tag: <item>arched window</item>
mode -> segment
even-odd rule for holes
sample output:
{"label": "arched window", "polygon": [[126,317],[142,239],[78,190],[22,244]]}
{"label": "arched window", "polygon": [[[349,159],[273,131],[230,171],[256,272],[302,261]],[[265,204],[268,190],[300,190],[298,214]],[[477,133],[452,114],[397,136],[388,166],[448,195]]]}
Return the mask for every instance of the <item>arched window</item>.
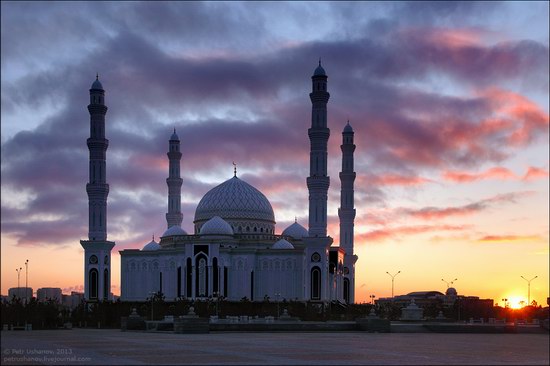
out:
{"label": "arched window", "polygon": [[217,292],[219,297],[219,276],[218,260],[215,256],[212,261],[212,267],[213,283],[213,292]]}
{"label": "arched window", "polygon": [[91,269],[89,272],[89,298],[92,299],[97,299],[98,297],[98,273],[97,269]]}
{"label": "arched window", "polygon": [[343,289],[343,296],[346,303],[349,303],[349,289],[350,285],[349,280],[348,278],[344,278]]}
{"label": "arched window", "polygon": [[321,298],[321,273],[320,268],[316,266],[311,269],[311,300],[320,300]]}
{"label": "arched window", "polygon": [[207,257],[202,253],[196,257],[195,272],[195,291],[196,291],[195,295],[198,297],[204,297],[208,296],[208,280],[207,261]]}
{"label": "arched window", "polygon": [[186,265],[186,296],[189,298],[193,297],[192,296],[192,262],[191,258],[187,258]]}
{"label": "arched window", "polygon": [[109,273],[107,269],[104,270],[103,287],[103,298],[104,300],[108,300],[109,296],[109,288],[110,290],[109,281]]}

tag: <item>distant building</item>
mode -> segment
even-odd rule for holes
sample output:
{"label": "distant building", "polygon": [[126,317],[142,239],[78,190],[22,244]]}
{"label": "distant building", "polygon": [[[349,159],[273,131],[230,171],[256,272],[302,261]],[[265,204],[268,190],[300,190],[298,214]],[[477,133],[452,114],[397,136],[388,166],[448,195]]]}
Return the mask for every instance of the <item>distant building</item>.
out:
{"label": "distant building", "polygon": [[62,305],[67,308],[71,309],[71,310],[76,308],[83,301],[84,297],[84,293],[72,291],[70,295],[62,295]]}
{"label": "distant building", "polygon": [[425,308],[429,306],[440,304],[447,308],[453,307],[458,299],[461,309],[470,309],[485,310],[482,312],[489,312],[493,305],[493,299],[480,299],[479,297],[473,296],[458,295],[456,289],[452,287],[447,289],[445,294],[438,291],[422,291],[412,292],[405,295],[400,295],[393,298],[389,297],[385,298],[381,298],[375,301],[376,305],[381,305],[392,303],[400,307],[406,307],[413,300],[420,307]]}
{"label": "distant building", "polygon": [[41,288],[37,290],[37,300],[40,302],[44,302],[49,300],[53,300],[58,303],[61,304],[62,300],[62,290],[59,288]]}
{"label": "distant building", "polygon": [[10,302],[14,297],[18,299],[20,299],[24,301],[30,301],[33,297],[33,292],[32,288],[28,287],[18,287],[14,288],[10,288],[8,291],[8,297]]}

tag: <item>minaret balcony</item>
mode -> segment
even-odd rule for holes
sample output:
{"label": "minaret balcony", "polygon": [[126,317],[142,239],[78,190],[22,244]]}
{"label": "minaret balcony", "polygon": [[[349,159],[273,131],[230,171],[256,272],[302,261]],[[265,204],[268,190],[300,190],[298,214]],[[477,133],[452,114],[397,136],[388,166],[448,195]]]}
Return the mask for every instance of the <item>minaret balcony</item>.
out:
{"label": "minaret balcony", "polygon": [[105,183],[90,183],[86,184],[86,190],[89,196],[97,195],[98,196],[107,196],[109,192],[109,185]]}
{"label": "minaret balcony", "polygon": [[106,114],[106,113],[108,109],[105,105],[99,104],[91,104],[87,107],[90,114]]}

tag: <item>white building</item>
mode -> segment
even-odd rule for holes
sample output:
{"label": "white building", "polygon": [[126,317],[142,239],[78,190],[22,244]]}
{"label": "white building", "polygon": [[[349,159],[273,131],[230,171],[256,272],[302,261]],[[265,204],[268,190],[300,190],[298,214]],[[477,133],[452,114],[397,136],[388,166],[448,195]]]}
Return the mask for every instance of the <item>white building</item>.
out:
{"label": "white building", "polygon": [[39,301],[44,302],[49,300],[53,300],[58,303],[62,303],[62,292],[61,288],[39,288],[37,291],[37,301]]}
{"label": "white building", "polygon": [[32,288],[28,287],[18,287],[14,288],[9,288],[8,293],[8,300],[10,301],[15,297],[16,299],[20,299],[23,301],[30,301],[33,297],[33,292]]}
{"label": "white building", "polygon": [[[167,156],[169,160],[167,229],[157,243],[154,238],[141,249],[121,250],[121,301],[142,301],[159,291],[169,300],[180,298],[192,299],[219,296],[236,301],[244,298],[259,301],[265,298],[322,301],[336,300],[354,302],[354,269],[357,258],[353,253],[353,228],[355,215],[353,189],[355,175],[353,171],[354,133],[348,122],[342,134],[341,206],[338,213],[340,218],[340,246],[331,246],[334,240],[327,235],[327,196],[330,180],[327,171],[327,145],[330,131],[327,125],[327,104],[330,96],[327,90],[327,76],[320,62],[312,77],[312,123],[308,133],[311,145],[310,154],[310,175],[307,179],[309,194],[309,230],[296,221],[277,235],[274,211],[267,197],[258,190],[238,177],[236,168],[232,177],[207,192],[197,205],[193,222],[195,232],[188,234],[181,227],[183,216],[181,212],[180,140],[175,130],[169,140]],[[112,242],[106,241],[106,200],[105,163],[104,120],[106,109],[104,105],[104,90],[97,79],[92,86],[90,110],[92,129],[99,129],[95,136],[100,142],[90,145],[90,183],[87,188],[90,202],[90,231],[90,240],[81,242],[85,249],[86,272],[85,293],[87,299],[101,299],[101,294],[110,287],[109,261]],[[100,189],[90,189],[95,183]]]}

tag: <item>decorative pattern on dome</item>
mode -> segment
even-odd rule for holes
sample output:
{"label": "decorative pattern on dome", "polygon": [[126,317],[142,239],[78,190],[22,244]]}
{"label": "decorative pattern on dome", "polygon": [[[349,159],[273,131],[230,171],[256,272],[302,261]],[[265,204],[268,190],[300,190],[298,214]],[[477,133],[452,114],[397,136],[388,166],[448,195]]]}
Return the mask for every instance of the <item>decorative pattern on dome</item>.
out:
{"label": "decorative pattern on dome", "polygon": [[284,239],[281,239],[274,244],[273,243],[272,249],[294,249],[294,247],[291,243]]}
{"label": "decorative pattern on dome", "polygon": [[308,230],[306,229],[301,225],[296,222],[294,222],[294,223],[287,227],[282,233],[283,236],[287,236],[291,237],[295,239],[300,239],[304,237],[308,237],[309,235]]}
{"label": "decorative pattern on dome", "polygon": [[188,235],[182,228],[176,225],[169,227],[164,233],[163,233],[161,237],[164,237],[178,235]]}
{"label": "decorative pattern on dome", "polygon": [[200,231],[200,235],[214,235],[231,236],[234,234],[231,226],[224,220],[218,216],[214,216],[213,218],[208,221],[201,227]]}
{"label": "decorative pattern on dome", "polygon": [[153,240],[145,245],[142,249],[142,251],[153,251],[161,249],[161,247],[153,238]]}
{"label": "decorative pattern on dome", "polygon": [[267,198],[257,189],[235,176],[215,187],[205,194],[198,205],[195,214],[195,221],[207,220],[215,216],[219,216],[226,220],[232,219],[257,220],[261,220],[275,223],[274,215],[272,207]]}

